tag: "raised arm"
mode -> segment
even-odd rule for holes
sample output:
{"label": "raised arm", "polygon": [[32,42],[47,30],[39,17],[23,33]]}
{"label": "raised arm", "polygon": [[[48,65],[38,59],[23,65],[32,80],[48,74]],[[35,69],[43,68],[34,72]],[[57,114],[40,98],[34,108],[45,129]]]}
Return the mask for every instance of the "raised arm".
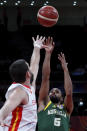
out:
{"label": "raised arm", "polygon": [[58,59],[60,60],[64,73],[64,87],[66,95],[64,100],[64,104],[66,108],[68,113],[71,114],[73,110],[73,104],[72,91],[72,83],[69,73],[67,65],[64,54],[62,53],[58,55]]}
{"label": "raised arm", "polygon": [[36,80],[38,72],[39,67],[40,55],[40,50],[42,47],[43,43],[45,39],[46,38],[41,36],[40,39],[38,34],[36,40],[33,38],[32,37],[33,41],[34,47],[31,59],[30,65],[30,69],[33,75],[33,77],[32,86],[35,87],[36,86],[35,83],[36,85]]}
{"label": "raised arm", "polygon": [[42,80],[41,87],[39,93],[39,97],[38,102],[39,106],[38,111],[41,111],[44,107],[44,103],[45,99],[47,103],[48,99],[48,95],[49,89],[49,85],[50,71],[50,62],[51,56],[54,46],[53,38],[48,37],[48,39],[46,41],[47,48],[45,48],[46,52],[45,57],[43,64],[42,73]]}

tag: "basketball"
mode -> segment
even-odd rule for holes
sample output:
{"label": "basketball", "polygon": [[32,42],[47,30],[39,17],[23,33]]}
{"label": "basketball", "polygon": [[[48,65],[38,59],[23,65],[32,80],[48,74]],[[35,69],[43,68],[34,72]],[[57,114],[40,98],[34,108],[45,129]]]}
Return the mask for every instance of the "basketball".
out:
{"label": "basketball", "polygon": [[37,18],[39,23],[43,26],[47,27],[51,27],[55,25],[57,23],[59,16],[58,11],[52,6],[44,6],[40,8],[37,14]]}

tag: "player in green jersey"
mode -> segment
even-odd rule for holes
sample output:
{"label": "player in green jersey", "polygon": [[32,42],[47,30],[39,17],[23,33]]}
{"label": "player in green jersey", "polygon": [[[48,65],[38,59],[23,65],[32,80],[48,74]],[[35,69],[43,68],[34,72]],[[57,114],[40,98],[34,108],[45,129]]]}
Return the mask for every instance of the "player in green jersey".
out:
{"label": "player in green jersey", "polygon": [[38,106],[38,131],[69,131],[69,122],[70,116],[72,112],[73,108],[72,90],[72,82],[69,73],[66,60],[64,54],[62,53],[58,55],[58,58],[61,63],[62,68],[64,72],[64,87],[66,95],[63,101],[62,92],[57,88],[53,88],[49,93],[49,86],[50,68],[50,61],[52,52],[54,48],[54,45],[53,38],[48,37],[48,38],[45,43],[47,46],[48,47],[44,49],[46,50],[45,57],[42,70],[42,80],[41,87],[39,93]]}

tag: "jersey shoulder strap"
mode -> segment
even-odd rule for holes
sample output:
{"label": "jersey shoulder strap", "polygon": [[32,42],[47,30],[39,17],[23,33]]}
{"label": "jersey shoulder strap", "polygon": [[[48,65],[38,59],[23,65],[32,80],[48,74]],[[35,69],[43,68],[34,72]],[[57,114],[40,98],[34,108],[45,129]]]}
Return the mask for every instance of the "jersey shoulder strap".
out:
{"label": "jersey shoulder strap", "polygon": [[50,106],[52,102],[50,100],[44,109],[44,111]]}

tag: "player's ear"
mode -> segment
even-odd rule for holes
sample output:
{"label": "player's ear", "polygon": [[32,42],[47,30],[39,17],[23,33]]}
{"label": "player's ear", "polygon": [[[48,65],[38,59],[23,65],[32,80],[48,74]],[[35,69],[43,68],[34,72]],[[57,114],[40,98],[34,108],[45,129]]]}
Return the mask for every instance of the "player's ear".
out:
{"label": "player's ear", "polygon": [[26,74],[26,79],[29,79],[30,77],[31,76],[29,71],[27,71]]}

